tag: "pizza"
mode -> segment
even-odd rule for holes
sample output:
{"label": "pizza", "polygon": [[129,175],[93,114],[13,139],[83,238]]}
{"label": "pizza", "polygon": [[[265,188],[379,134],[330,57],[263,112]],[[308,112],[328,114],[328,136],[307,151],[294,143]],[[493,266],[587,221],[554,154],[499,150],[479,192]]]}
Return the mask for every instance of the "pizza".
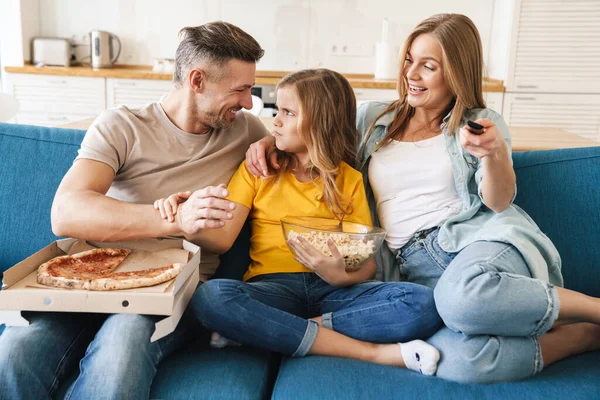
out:
{"label": "pizza", "polygon": [[99,277],[85,282],[83,289],[99,291],[112,290],[118,290],[143,287],[152,286],[168,281],[174,278],[180,273],[183,268],[184,264],[180,263],[176,263],[167,266],[143,270],[135,271],[111,273],[103,277]]}
{"label": "pizza", "polygon": [[108,274],[120,265],[131,252],[132,250],[116,248],[100,248],[79,253],[69,256],[62,256],[56,257],[41,265],[38,269],[38,283],[54,286],[58,286],[47,281],[52,278],[77,277],[83,279],[89,279]]}
{"label": "pizza", "polygon": [[117,290],[151,286],[165,282],[176,277],[183,268],[183,264],[178,263],[158,268],[126,272],[113,272],[125,259],[132,250],[116,248],[100,248],[79,253],[69,256],[62,256],[56,257],[41,265],[38,269],[37,279],[38,283],[49,286],[70,289],[99,290]]}

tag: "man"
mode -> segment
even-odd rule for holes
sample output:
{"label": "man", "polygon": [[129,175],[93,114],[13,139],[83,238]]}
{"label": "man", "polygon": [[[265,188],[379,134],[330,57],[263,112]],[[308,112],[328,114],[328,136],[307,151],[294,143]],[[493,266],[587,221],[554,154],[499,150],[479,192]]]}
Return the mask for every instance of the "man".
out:
{"label": "man", "polygon": [[[172,89],[164,99],[137,109],[122,107],[104,112],[94,122],[86,134],[75,162],[63,179],[57,191],[52,208],[52,228],[56,235],[98,241],[119,241],[175,235],[193,235],[201,230],[220,227],[235,205],[224,199],[228,194],[224,187],[237,168],[250,144],[266,135],[268,131],[257,118],[240,111],[252,107],[250,89],[254,85],[256,62],[265,54],[256,40],[236,26],[223,22],[215,22],[196,27],[185,28],[180,32],[182,39],[177,49]],[[32,324],[28,327],[8,327],[0,337],[0,398],[48,398],[80,362],[79,376],[68,390],[67,397],[88,399],[111,398],[148,398],[158,362],[184,344],[188,338],[185,315],[176,331],[155,343],[149,343],[157,317],[129,314],[113,314],[30,313],[27,317]],[[175,192],[193,190],[189,200],[181,206],[175,223],[163,219],[152,203]]]}

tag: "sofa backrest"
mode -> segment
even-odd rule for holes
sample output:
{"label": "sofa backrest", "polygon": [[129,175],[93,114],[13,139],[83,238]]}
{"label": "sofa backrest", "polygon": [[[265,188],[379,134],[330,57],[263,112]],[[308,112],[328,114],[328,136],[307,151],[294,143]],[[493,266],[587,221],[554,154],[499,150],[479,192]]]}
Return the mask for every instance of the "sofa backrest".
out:
{"label": "sofa backrest", "polygon": [[[514,153],[513,158],[517,178],[518,194],[515,202],[526,211],[555,243],[563,259],[563,273],[567,287],[600,297],[600,147]],[[62,178],[72,164],[85,132],[78,130],[39,127],[0,123],[0,270],[3,271],[57,239],[52,233],[50,223],[50,209],[55,192]],[[247,224],[232,250],[222,257],[223,261],[218,273],[220,277],[240,279],[248,265],[249,234]]]}
{"label": "sofa backrest", "polygon": [[555,244],[562,258],[562,269],[566,287],[595,296],[600,296],[600,147],[512,153],[517,177],[517,196],[514,202],[526,211]]}
{"label": "sofa backrest", "polygon": [[0,123],[0,269],[3,271],[57,239],[51,232],[50,211],[53,198],[60,181],[72,164],[86,131],[65,129],[53,129],[42,127]]}

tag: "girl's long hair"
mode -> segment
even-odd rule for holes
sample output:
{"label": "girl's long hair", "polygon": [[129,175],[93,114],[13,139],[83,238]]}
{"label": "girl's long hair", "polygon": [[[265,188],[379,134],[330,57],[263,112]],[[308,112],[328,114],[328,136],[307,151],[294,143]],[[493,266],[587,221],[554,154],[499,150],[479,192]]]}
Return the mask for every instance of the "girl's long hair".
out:
{"label": "girl's long hair", "polygon": [[384,139],[379,142],[378,148],[386,144],[393,138],[400,139],[409,121],[414,114],[414,108],[407,102],[408,84],[405,77],[404,68],[406,58],[414,40],[420,35],[429,33],[433,35],[439,43],[442,49],[442,65],[444,73],[444,79],[453,95],[453,99],[445,111],[436,117],[436,121],[441,121],[448,113],[452,113],[447,125],[449,134],[453,135],[461,123],[462,118],[466,110],[477,107],[482,108],[486,107],[482,92],[483,80],[483,54],[481,41],[479,33],[472,20],[462,14],[436,14],[422,21],[412,32],[405,41],[400,57],[400,69],[397,82],[399,99],[390,104],[375,120],[369,128],[364,140],[371,134],[378,119],[389,112],[394,112],[395,117]]}
{"label": "girl's long hair", "polygon": [[[308,69],[292,73],[286,76],[278,83],[277,88],[290,88],[294,90],[299,103],[298,132],[301,141],[306,145],[311,163],[309,167],[312,176],[317,175],[322,182],[323,196],[321,200],[325,201],[329,209],[336,218],[340,220],[353,212],[351,201],[344,196],[336,185],[340,163],[344,161],[351,166],[355,165],[357,141],[358,136],[355,124],[356,118],[356,99],[352,88],[346,78],[337,72],[326,69]],[[274,170],[269,166],[270,171],[277,178],[300,166],[293,154],[281,151],[274,147],[269,150],[267,158],[273,153],[277,153],[277,160],[280,166],[279,170]]]}

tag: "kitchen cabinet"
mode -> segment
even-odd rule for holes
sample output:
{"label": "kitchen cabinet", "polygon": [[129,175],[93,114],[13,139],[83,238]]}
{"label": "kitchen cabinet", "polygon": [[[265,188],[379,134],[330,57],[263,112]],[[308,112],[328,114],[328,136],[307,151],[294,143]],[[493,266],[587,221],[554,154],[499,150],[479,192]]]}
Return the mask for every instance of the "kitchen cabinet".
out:
{"label": "kitchen cabinet", "polygon": [[[171,80],[165,80],[163,75],[154,76],[147,70],[137,70],[125,68],[94,70],[85,67],[57,68],[48,67],[41,70],[30,65],[22,67],[7,67],[7,78],[9,92],[15,95],[21,104],[21,110],[14,122],[51,126],[62,125],[96,116],[106,109],[125,105],[129,107],[139,107],[153,101],[158,101],[169,92],[172,86]],[[368,79],[349,79],[356,84],[354,89],[358,105],[368,101],[392,101],[397,99],[397,92],[392,86],[395,82],[385,82],[385,87],[381,87],[381,82],[372,82]],[[499,90],[483,93],[489,108],[502,113],[503,93]],[[374,88],[361,86],[371,84],[380,85]],[[274,85],[266,84],[262,88],[274,87]],[[278,78],[269,78],[276,82]]]}
{"label": "kitchen cabinet", "polygon": [[366,102],[373,101],[392,101],[398,99],[398,92],[394,89],[377,89],[362,88],[358,89],[354,89],[355,96],[358,104],[359,105]]}
{"label": "kitchen cabinet", "polygon": [[528,93],[505,93],[503,114],[508,124],[512,126],[527,127],[547,127],[560,128],[570,133],[576,134],[592,140],[600,140],[600,94],[550,94]]}
{"label": "kitchen cabinet", "polygon": [[[359,104],[370,101],[392,101],[398,99],[398,92],[394,89],[356,89],[354,90],[358,106]],[[502,114],[503,96],[503,92],[484,92],[483,94],[487,107],[495,111],[499,114]]]}
{"label": "kitchen cabinet", "polygon": [[600,93],[600,23],[600,1],[581,0],[559,1],[537,0],[515,0],[509,56],[507,87],[507,92],[538,93]]}
{"label": "kitchen cabinet", "polygon": [[502,114],[503,108],[503,102],[504,92],[483,92],[483,96],[486,103],[487,108],[493,110],[499,114]]}
{"label": "kitchen cabinet", "polygon": [[503,114],[510,126],[556,128],[594,140],[600,140],[600,42],[600,1],[579,0],[561,1],[533,0],[514,0],[514,12],[509,55],[507,89],[504,98]]}
{"label": "kitchen cabinet", "polygon": [[151,102],[160,100],[163,96],[167,94],[172,85],[172,81],[143,79],[132,79],[106,78],[107,108],[111,108],[123,105],[130,107],[139,107]]}
{"label": "kitchen cabinet", "polygon": [[20,110],[14,120],[16,123],[48,126],[55,126],[91,117],[95,117],[106,108],[105,79],[101,78],[38,75],[22,74],[7,74],[7,89],[9,93],[16,97],[20,104]]}

